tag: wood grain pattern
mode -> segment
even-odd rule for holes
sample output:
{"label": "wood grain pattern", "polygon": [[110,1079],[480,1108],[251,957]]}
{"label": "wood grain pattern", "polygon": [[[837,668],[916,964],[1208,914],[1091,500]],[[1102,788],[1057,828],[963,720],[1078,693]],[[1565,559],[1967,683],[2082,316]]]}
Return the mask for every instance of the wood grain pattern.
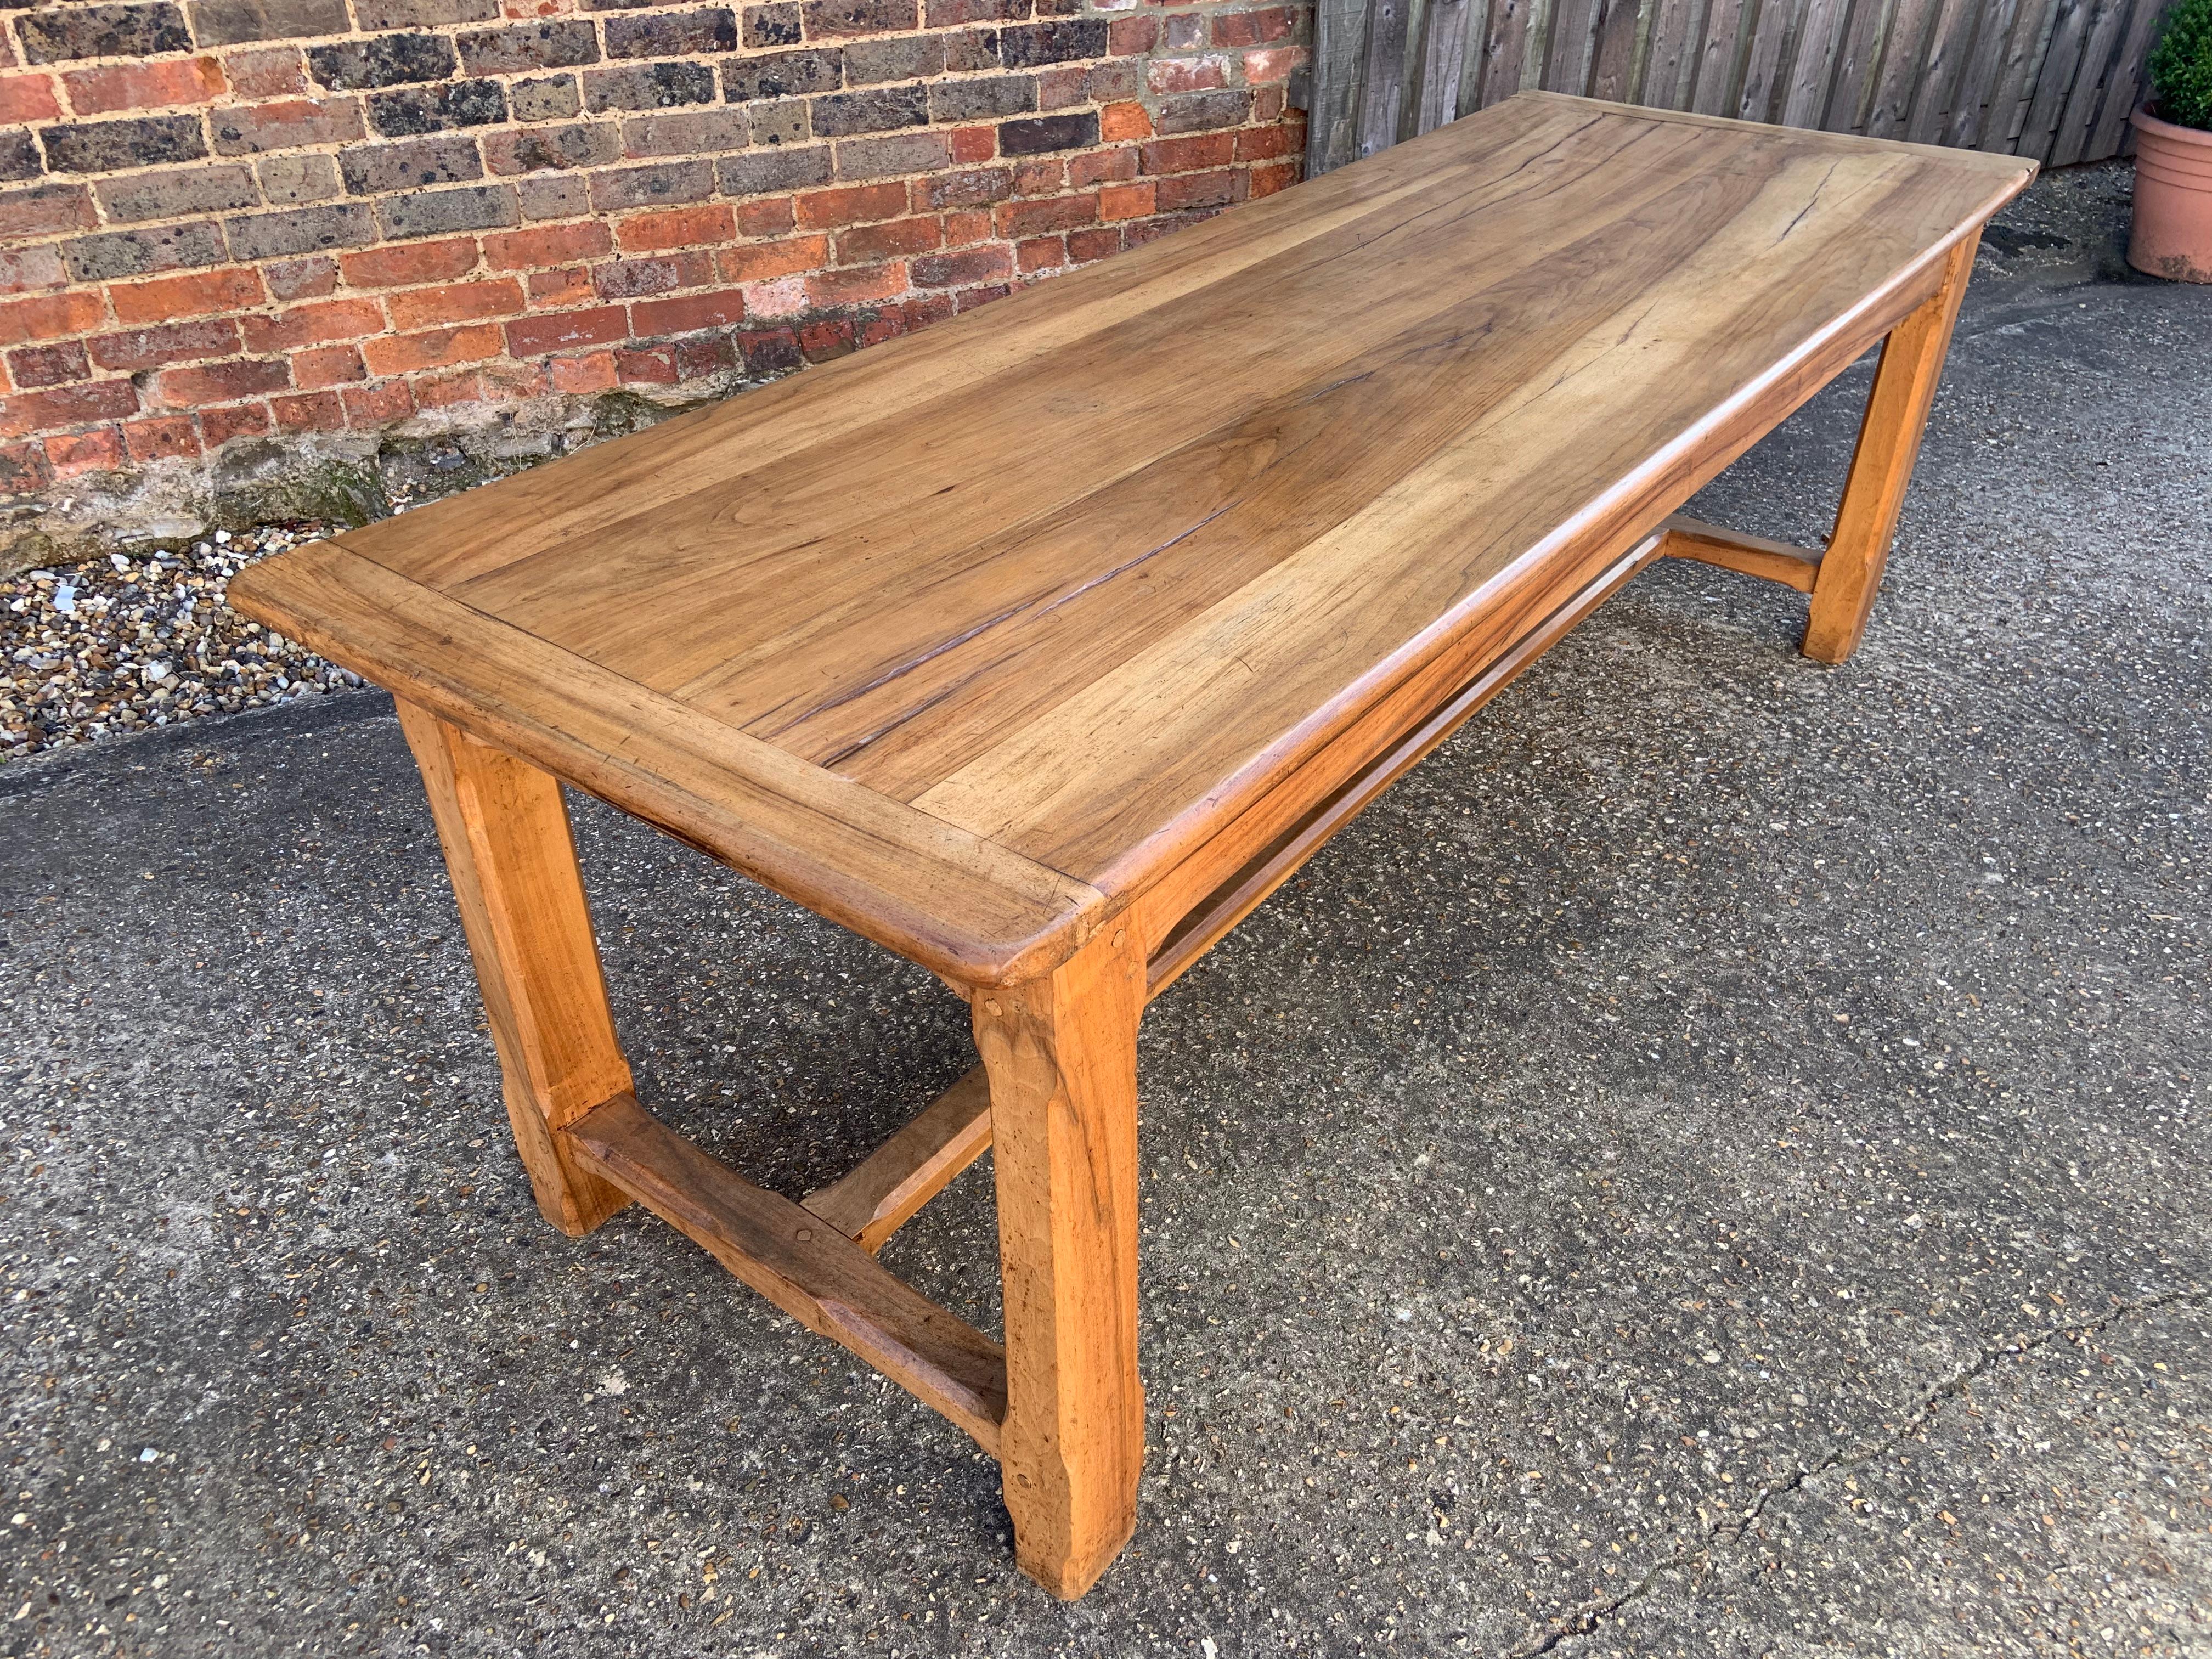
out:
{"label": "wood grain pattern", "polygon": [[633,1086],[616,1033],[560,786],[548,773],[476,739],[415,703],[398,703],[401,727],[416,758],[448,867],[501,1070],[503,1095],[514,1138],[541,1213],[565,1234],[581,1237],[628,1202],[624,1193],[578,1164],[557,1132],[582,1114]]}
{"label": "wood grain pattern", "polygon": [[1000,1453],[1005,1501],[1014,1520],[1018,1562],[1033,1578],[1065,1598],[1083,1595],[1131,1535],[1144,1451],[1144,1395],[1138,1370],[1137,1296],[1136,1031],[1146,982],[1144,957],[1133,932],[1120,927],[1098,937],[1047,979],[980,992],[973,1002],[975,1038],[989,1075],[1005,1311],[1007,1403]]}
{"label": "wood grain pattern", "polygon": [[805,1327],[839,1342],[968,1431],[988,1451],[998,1455],[1006,1404],[1004,1351],[963,1321],[921,1296],[820,1217],[751,1183],[668,1128],[624,1093],[566,1127],[562,1138],[578,1159],[709,1251],[731,1272]]}
{"label": "wood grain pattern", "polygon": [[991,1146],[990,1085],[986,1070],[980,1066],[969,1072],[845,1176],[805,1198],[803,1206],[823,1218],[873,1255],[893,1233]]}
{"label": "wood grain pattern", "polygon": [[1823,554],[1778,541],[1717,526],[1678,514],[1665,521],[1657,550],[1661,556],[1690,559],[1759,576],[1810,594]]}
{"label": "wood grain pattern", "polygon": [[[1067,957],[1289,775],[1413,684],[1440,699],[1680,507],[1689,493],[1935,291],[1958,246],[2033,170],[2019,161],[1524,94],[1324,179],[973,314],[712,410],[247,571],[233,589],[241,608],[964,985],[1030,981]],[[1408,702],[1368,757],[1433,710]]]}

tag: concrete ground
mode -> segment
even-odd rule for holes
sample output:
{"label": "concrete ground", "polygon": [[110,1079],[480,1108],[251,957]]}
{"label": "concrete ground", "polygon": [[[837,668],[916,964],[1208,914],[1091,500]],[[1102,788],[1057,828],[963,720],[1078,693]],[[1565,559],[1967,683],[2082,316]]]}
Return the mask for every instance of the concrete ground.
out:
{"label": "concrete ground", "polygon": [[[1087,1601],[1058,1606],[1014,1573],[994,1467],[945,1423],[776,1315],[659,1224],[633,1211],[576,1243],[538,1220],[505,1133],[492,1058],[430,826],[386,702],[364,693],[70,751],[0,772],[5,1395],[0,1651],[40,1655],[1942,1654],[2212,1653],[2212,1149],[2208,1149],[2212,402],[2212,294],[2119,274],[2125,169],[2052,179],[1991,235],[1867,645],[1835,672],[1796,656],[1797,597],[1701,566],[1649,572],[1345,835],[1152,1011],[1143,1034],[1144,1327],[1152,1446],[1136,1540]],[[620,1016],[648,1101],[765,1182],[794,1194],[840,1170],[969,1062],[963,1010],[934,981],[589,803],[578,817]],[[1820,534],[1868,380],[1864,364],[1708,492],[1705,515],[1804,540]],[[976,1170],[890,1245],[889,1261],[986,1325],[996,1318],[988,1176]]]}

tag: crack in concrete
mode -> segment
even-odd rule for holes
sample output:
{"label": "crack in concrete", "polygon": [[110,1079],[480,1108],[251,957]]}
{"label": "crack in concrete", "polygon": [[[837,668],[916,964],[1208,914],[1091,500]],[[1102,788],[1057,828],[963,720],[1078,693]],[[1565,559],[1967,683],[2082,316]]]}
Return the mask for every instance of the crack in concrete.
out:
{"label": "crack in concrete", "polygon": [[2021,1362],[2059,1340],[2092,1337],[2123,1319],[2179,1304],[2204,1302],[2212,1291],[2194,1288],[2171,1290],[2116,1305],[2095,1319],[2036,1333],[1981,1351],[1973,1360],[1925,1392],[1910,1412],[1887,1433],[1856,1449],[1839,1449],[1812,1465],[1765,1484],[1747,1507],[1705,1522],[1700,1537],[1653,1563],[1641,1577],[1621,1592],[1553,1620],[1553,1628],[1537,1643],[1510,1650],[1506,1659],[1535,1659],[1555,1651],[1563,1643],[1592,1634],[1601,1623],[1649,1594],[1662,1574],[1709,1557],[1717,1546],[1737,1543],[1774,1502],[1838,1469],[1858,1467],[1888,1452],[1929,1422],[1948,1401],[1961,1397],[1971,1385],[2007,1358]]}

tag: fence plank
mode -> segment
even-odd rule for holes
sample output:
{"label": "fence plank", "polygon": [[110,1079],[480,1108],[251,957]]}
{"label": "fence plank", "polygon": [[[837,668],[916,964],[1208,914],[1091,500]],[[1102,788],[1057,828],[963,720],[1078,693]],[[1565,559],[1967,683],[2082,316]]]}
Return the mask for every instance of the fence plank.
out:
{"label": "fence plank", "polygon": [[1799,127],[1817,127],[1827,104],[1843,31],[1850,17],[1850,0],[1811,0],[1787,82],[1781,118],[1784,125]]}
{"label": "fence plank", "polygon": [[1985,150],[2009,152],[2014,147],[2033,98],[2036,79],[2055,27],[2060,0],[2024,0],[2008,52],[2002,79],[1984,117],[1983,131],[1978,147]]}
{"label": "fence plank", "polygon": [[1875,87],[1875,73],[1881,54],[1887,26],[1897,0],[1856,0],[1831,92],[1830,104],[1820,124],[1827,131],[1851,131],[1862,129]]}
{"label": "fence plank", "polygon": [[1802,16],[1802,6],[1797,0],[1763,0],[1745,58],[1741,85],[1734,112],[1741,118],[1760,122],[1772,120],[1785,52]]}
{"label": "fence plank", "polygon": [[1364,58],[1364,88],[1358,125],[1358,155],[1363,159],[1397,143],[1403,98],[1409,0],[1368,0]]}
{"label": "fence plank", "polygon": [[1640,99],[1643,104],[1672,109],[1688,108],[1704,16],[1702,0],[1657,0]]}
{"label": "fence plank", "polygon": [[1484,33],[1476,91],[1477,107],[1486,107],[1518,91],[1529,7],[1534,0],[1492,0]]}
{"label": "fence plank", "polygon": [[1994,21],[1989,15],[1996,9],[1991,0],[1943,0],[1924,49],[1901,135],[1913,142],[1933,143],[1940,137],[1979,27]]}
{"label": "fence plank", "polygon": [[2054,135],[2049,161],[2051,166],[2069,165],[2081,159],[2091,131],[2098,117],[2107,84],[2116,74],[2114,59],[2124,33],[2130,9],[2127,0],[2104,0],[2090,28],[2079,70]]}
{"label": "fence plank", "polygon": [[1465,60],[1470,0],[1429,0],[1422,26],[1416,132],[1425,133],[1456,118]]}
{"label": "fence plank", "polygon": [[2047,160],[2060,115],[2079,67],[2094,0],[2059,0],[2051,39],[2038,72],[2026,118],[2014,145],[2014,153]]}
{"label": "fence plank", "polygon": [[2081,159],[2096,160],[2118,154],[2124,141],[2132,135],[2128,118],[2143,97],[2146,60],[2163,9],[2157,0],[2136,0],[2134,14],[2102,106]]}
{"label": "fence plank", "polygon": [[1589,96],[1611,101],[1630,101],[1642,21],[1649,9],[1644,0],[1604,0],[1596,27],[1596,44],[1589,83]]}
{"label": "fence plank", "polygon": [[1867,109],[1862,130],[1869,137],[1901,137],[1908,120],[1916,78],[1924,60],[1929,28],[1937,14],[1936,0],[1899,0],[1884,47],[1873,98]]}
{"label": "fence plank", "polygon": [[1601,0],[1556,0],[1554,22],[1550,33],[1547,66],[1540,82],[1547,89],[1580,96],[1587,92],[1593,35]]}
{"label": "fence plank", "polygon": [[1697,63],[1695,88],[1689,106],[1698,113],[1718,115],[1729,112],[1741,46],[1741,27],[1746,0],[1709,0],[1705,39]]}
{"label": "fence plank", "polygon": [[1989,10],[1982,19],[1972,46],[1961,70],[1939,140],[1954,147],[1978,148],[1984,125],[1987,105],[1995,93],[2018,21],[2019,0],[1986,0]]}

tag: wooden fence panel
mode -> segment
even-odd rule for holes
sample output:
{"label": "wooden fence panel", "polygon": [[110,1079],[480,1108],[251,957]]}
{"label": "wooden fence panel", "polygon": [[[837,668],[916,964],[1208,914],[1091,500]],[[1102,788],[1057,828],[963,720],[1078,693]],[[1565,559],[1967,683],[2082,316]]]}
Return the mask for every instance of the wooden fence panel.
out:
{"label": "wooden fence panel", "polygon": [[2141,93],[2144,62],[2166,0],[1317,0],[1308,165],[1317,174],[1531,87],[1632,103],[2032,155],[2053,166],[2107,158],[2130,146],[2129,115]]}

